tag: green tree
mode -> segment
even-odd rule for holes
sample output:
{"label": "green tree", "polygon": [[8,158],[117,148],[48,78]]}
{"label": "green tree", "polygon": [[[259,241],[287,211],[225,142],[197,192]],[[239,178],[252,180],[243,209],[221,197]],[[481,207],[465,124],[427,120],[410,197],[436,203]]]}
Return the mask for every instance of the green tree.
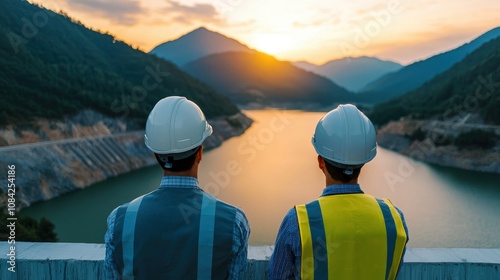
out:
{"label": "green tree", "polygon": [[[18,241],[41,242],[54,242],[58,241],[57,235],[54,230],[55,230],[54,224],[45,218],[43,218],[39,221],[38,221],[31,217],[19,216],[17,218],[15,232],[15,240]],[[7,241],[10,233],[10,229],[3,225],[0,229],[0,241]],[[0,206],[0,220],[5,221],[8,219],[7,210],[5,206]]]}
{"label": "green tree", "polygon": [[495,146],[497,141],[498,137],[495,133],[478,129],[475,129],[459,134],[454,141],[456,146],[462,149],[466,148],[490,149]]}
{"label": "green tree", "polygon": [[412,141],[416,140],[421,141],[425,139],[427,135],[426,131],[425,133],[420,127],[413,131],[413,132],[409,137],[411,141]]}
{"label": "green tree", "polygon": [[40,239],[46,241],[57,241],[57,236],[55,232],[54,233],[55,227],[55,225],[45,218],[43,217],[39,222],[37,234]]}

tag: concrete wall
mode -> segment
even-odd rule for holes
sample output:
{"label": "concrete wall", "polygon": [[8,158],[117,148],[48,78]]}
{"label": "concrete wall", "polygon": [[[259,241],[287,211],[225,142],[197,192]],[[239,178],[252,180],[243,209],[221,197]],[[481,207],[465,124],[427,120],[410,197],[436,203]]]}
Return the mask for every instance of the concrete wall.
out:
{"label": "concrete wall", "polygon": [[[47,279],[54,280],[62,279],[81,280],[104,279],[103,261],[105,253],[104,244],[60,243],[39,243],[19,242],[15,243],[15,273],[9,271],[10,264],[8,264],[11,245],[6,242],[0,242],[0,279]],[[459,279],[500,280],[500,249],[420,248],[409,248],[404,259],[404,264],[398,278],[402,280],[443,279],[452,280]],[[265,271],[273,246],[250,246],[249,251],[248,269],[245,279],[265,279]]]}

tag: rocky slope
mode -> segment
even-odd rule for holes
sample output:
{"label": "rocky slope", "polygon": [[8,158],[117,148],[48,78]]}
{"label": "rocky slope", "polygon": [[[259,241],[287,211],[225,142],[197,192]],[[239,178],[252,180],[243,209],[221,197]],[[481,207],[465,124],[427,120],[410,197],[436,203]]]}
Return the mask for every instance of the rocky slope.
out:
{"label": "rocky slope", "polygon": [[[63,121],[54,121],[38,120],[37,129],[29,128],[16,128],[10,127],[0,130],[0,141],[4,146],[0,148],[0,170],[8,170],[6,165],[16,165],[16,193],[17,207],[22,208],[38,201],[48,200],[66,193],[87,187],[99,181],[156,163],[151,153],[144,145],[144,133],[136,123],[123,120],[113,120],[93,111],[87,110],[71,118],[67,118]],[[217,147],[226,139],[243,133],[253,121],[240,112],[230,117],[220,117],[209,120],[214,129],[213,135],[208,138],[204,144],[207,149]],[[3,184],[0,188],[0,192],[5,193],[7,185]]]}
{"label": "rocky slope", "polygon": [[[496,173],[500,174],[500,136],[500,126],[481,124],[478,116],[469,116],[459,120],[442,121],[432,120],[427,121],[407,120],[402,120],[391,122],[377,131],[377,141],[380,146],[390,149],[412,158],[433,164],[483,172]],[[480,131],[497,135],[494,144],[490,147],[463,147],[456,144],[456,139],[462,135],[472,131]]]}

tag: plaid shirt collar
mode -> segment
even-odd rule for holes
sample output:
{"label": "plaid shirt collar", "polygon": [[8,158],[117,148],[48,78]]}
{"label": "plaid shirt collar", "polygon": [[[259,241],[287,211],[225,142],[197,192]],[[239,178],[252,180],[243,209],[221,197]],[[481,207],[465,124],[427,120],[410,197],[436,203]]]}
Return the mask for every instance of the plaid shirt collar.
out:
{"label": "plaid shirt collar", "polygon": [[199,183],[197,178],[189,176],[164,176],[161,181],[160,186],[160,188],[199,188]]}
{"label": "plaid shirt collar", "polygon": [[323,192],[321,196],[333,195],[338,194],[345,194],[360,193],[364,193],[361,189],[359,184],[333,184],[335,185],[330,185],[323,189]]}

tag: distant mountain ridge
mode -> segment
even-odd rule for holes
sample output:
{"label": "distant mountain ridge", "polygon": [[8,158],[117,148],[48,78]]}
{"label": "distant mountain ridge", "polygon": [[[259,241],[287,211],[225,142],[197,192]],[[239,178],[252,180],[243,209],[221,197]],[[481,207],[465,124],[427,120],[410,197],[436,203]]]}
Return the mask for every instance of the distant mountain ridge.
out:
{"label": "distant mountain ridge", "polygon": [[254,50],[234,39],[208,29],[203,26],[176,39],[161,44],[152,49],[150,53],[174,63],[180,67],[189,62],[211,54],[220,53],[231,51],[244,52],[254,52]]}
{"label": "distant mountain ridge", "polygon": [[360,90],[362,94],[361,99],[366,102],[377,103],[391,99],[404,93],[415,89],[433,78],[437,75],[449,69],[456,63],[462,60],[469,54],[487,42],[500,36],[500,26],[487,32],[468,43],[449,51],[436,55],[424,60],[416,62],[405,67],[396,72],[387,74],[369,84]]}
{"label": "distant mountain ridge", "polygon": [[292,63],[280,61],[269,55],[258,52],[251,53],[245,52],[227,52],[207,56],[187,64],[183,69],[239,104],[258,103],[266,105],[279,103],[284,106],[291,103],[300,104],[306,104],[318,106],[327,106],[337,102],[345,102],[351,99],[353,94],[340,87],[328,79],[295,67]]}
{"label": "distant mountain ridge", "polygon": [[380,60],[379,58],[363,56],[358,58],[348,57],[330,61],[320,66],[305,62],[298,62],[293,64],[304,69],[321,75],[330,79],[339,85],[349,90],[356,92],[374,80],[388,73],[396,71],[402,68],[402,65],[391,61]]}
{"label": "distant mountain ridge", "polygon": [[319,67],[319,65],[311,63],[307,61],[294,61],[296,62],[292,62],[295,66],[302,69],[307,71],[314,72],[314,68],[315,69]]}
{"label": "distant mountain ridge", "polygon": [[468,114],[478,114],[486,124],[500,125],[500,89],[499,85],[500,77],[500,37],[490,41],[468,55],[461,61],[415,90],[374,107],[370,115],[373,122],[382,125],[402,118],[417,119],[435,119],[449,121],[455,116],[462,117]]}
{"label": "distant mountain ridge", "polygon": [[352,94],[329,80],[325,78],[298,68],[289,62],[280,61],[271,56],[252,49],[234,39],[201,27],[176,39],[160,45],[153,49],[150,53],[171,61],[175,62],[179,67],[240,105],[251,104],[258,107],[269,106],[287,107],[294,106],[298,108],[300,104],[307,107],[327,106],[336,102],[351,100]]}

